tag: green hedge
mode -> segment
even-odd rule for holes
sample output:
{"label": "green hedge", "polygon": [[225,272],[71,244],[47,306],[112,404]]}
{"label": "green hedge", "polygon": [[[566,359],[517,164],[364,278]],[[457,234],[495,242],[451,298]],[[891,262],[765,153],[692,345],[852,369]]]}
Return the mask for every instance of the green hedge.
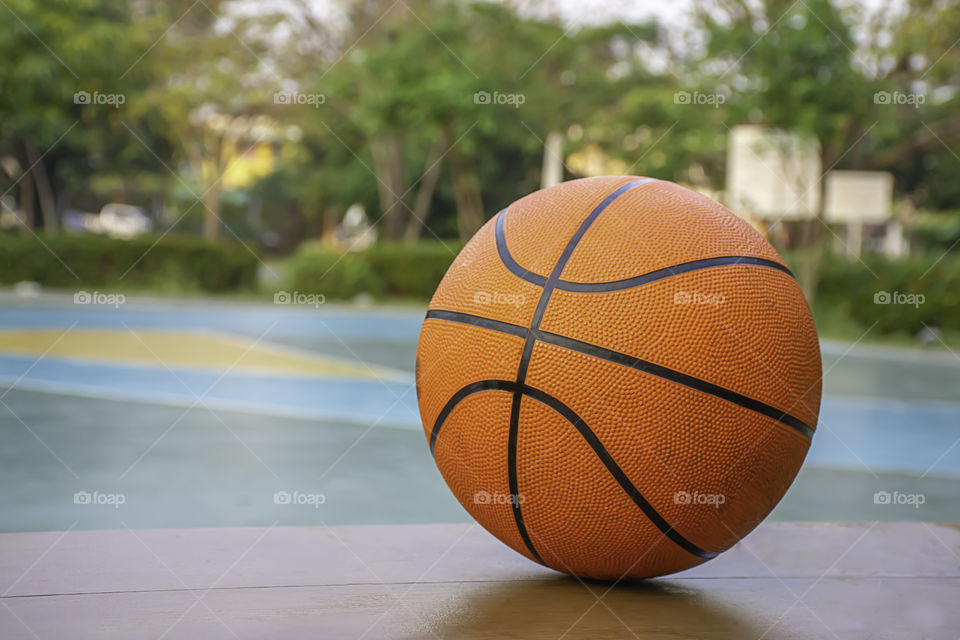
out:
{"label": "green hedge", "polygon": [[926,325],[942,329],[960,330],[960,255],[931,253],[894,261],[878,255],[863,255],[862,262],[838,256],[823,256],[820,266],[816,298],[817,306],[828,306],[841,312],[866,328],[876,323],[875,330],[881,333],[905,332],[916,335]]}
{"label": "green hedge", "polygon": [[[876,322],[874,332],[915,335],[926,325],[946,330],[960,330],[960,254],[929,253],[902,260],[891,260],[879,255],[863,255],[863,263],[838,255],[823,255],[819,264],[815,308],[829,310],[832,316],[865,330]],[[288,284],[292,290],[308,293],[322,293],[330,299],[352,298],[359,293],[428,300],[461,246],[424,241],[415,244],[383,243],[359,253],[342,254],[314,243],[304,244],[288,265]],[[793,263],[799,256],[786,255],[788,262]]]}
{"label": "green hedge", "polygon": [[346,299],[362,293],[380,295],[382,291],[381,283],[367,262],[356,254],[342,253],[324,246],[316,242],[303,243],[289,263],[286,275],[288,288],[299,293],[321,294],[330,299]]}
{"label": "green hedge", "polygon": [[409,297],[421,299],[430,299],[443,276],[463,246],[456,243],[420,242],[415,244],[387,243],[376,245],[363,252],[360,257],[370,265],[388,295],[398,297]]}
{"label": "green hedge", "polygon": [[[101,236],[64,234],[39,236],[5,233],[0,234],[0,283],[11,284],[21,281],[36,281],[49,288],[108,287],[131,290],[225,292],[254,288],[259,260],[246,248],[235,244],[213,243],[191,236],[143,236],[128,241]],[[876,324],[874,332],[915,335],[926,325],[950,331],[960,331],[960,254],[933,252],[893,261],[879,255],[863,255],[862,262],[837,255],[825,255],[820,259],[815,307],[863,328]],[[342,254],[313,242],[304,243],[287,265],[285,287],[304,293],[321,293],[331,299],[348,299],[360,294],[428,300],[461,246],[423,241],[415,244],[383,243],[359,253]]]}
{"label": "green hedge", "polygon": [[252,288],[256,282],[258,259],[244,246],[212,242],[191,236],[142,236],[127,240],[95,235],[62,234],[37,236],[3,232],[0,236],[0,283],[11,284],[22,281],[34,281],[48,287],[68,288],[113,286],[117,288],[180,292],[185,291],[222,292]]}
{"label": "green hedge", "polygon": [[919,250],[934,252],[944,252],[955,248],[960,242],[960,211],[945,211],[935,213],[925,212],[920,214],[913,223],[910,233],[912,245]]}
{"label": "green hedge", "polygon": [[380,244],[358,253],[342,253],[314,242],[303,244],[292,258],[287,268],[287,285],[291,290],[303,293],[321,293],[331,299],[346,299],[362,293],[374,295],[425,300],[430,298],[461,247],[459,244],[442,244],[438,242],[423,242],[411,244],[393,243]]}

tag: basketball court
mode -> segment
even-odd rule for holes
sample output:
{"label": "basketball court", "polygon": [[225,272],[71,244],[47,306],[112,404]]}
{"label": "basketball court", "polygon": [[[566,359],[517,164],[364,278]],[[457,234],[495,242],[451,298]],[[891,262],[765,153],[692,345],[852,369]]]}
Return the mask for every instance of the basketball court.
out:
{"label": "basketball court", "polygon": [[[67,297],[48,296],[33,302],[6,296],[0,315],[0,375],[3,409],[0,527],[5,532],[307,524],[386,524],[470,521],[442,481],[430,456],[417,411],[412,368],[422,308],[297,307],[250,303],[130,299],[119,308],[76,305]],[[960,408],[955,393],[960,384],[960,361],[945,351],[924,351],[824,342],[825,395],[818,431],[800,476],[771,517],[776,520],[824,521],[881,520],[956,521],[960,515],[955,497],[960,491]],[[120,506],[73,503],[75,492],[123,493]],[[879,491],[926,495],[922,505],[876,504],[874,494]],[[323,494],[322,505],[276,504],[275,492]]]}
{"label": "basketball court", "polygon": [[[824,342],[825,394],[819,427],[803,471],[769,520],[743,542],[711,563],[654,582],[611,585],[580,581],[531,564],[473,524],[444,483],[431,458],[417,412],[412,366],[423,308],[300,307],[260,303],[130,298],[118,306],[76,305],[71,297],[54,295],[25,299],[5,295],[0,313],[1,444],[0,567],[9,578],[0,614],[5,637],[303,637],[304,633],[363,638],[643,637],[669,630],[678,637],[888,637],[934,637],[957,624],[944,587],[957,581],[958,528],[930,522],[956,522],[960,475],[960,409],[954,393],[960,382],[960,361],[948,353]],[[897,495],[923,495],[922,504],[897,504]]]}

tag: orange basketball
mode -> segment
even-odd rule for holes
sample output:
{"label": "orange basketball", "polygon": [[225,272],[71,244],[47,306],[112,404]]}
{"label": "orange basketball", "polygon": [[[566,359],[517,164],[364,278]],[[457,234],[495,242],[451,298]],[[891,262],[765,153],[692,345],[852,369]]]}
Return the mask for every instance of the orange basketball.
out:
{"label": "orange basketball", "polygon": [[599,177],[571,181],[524,197],[496,215],[468,243],[447,272],[431,302],[419,338],[416,373],[419,409],[435,462],[454,495],[475,520],[512,549],[548,567],[579,576],[606,579],[652,577],[686,569],[718,555],[751,531],[774,507],[791,484],[808,450],[819,412],[821,365],[816,329],[801,291],[779,254],[748,224],[709,198],[667,181],[633,177]]}

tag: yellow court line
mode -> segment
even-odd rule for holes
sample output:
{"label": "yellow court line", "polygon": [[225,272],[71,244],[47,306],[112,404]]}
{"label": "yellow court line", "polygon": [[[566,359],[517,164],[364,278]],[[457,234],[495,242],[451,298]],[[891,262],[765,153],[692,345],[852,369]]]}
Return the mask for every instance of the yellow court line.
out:
{"label": "yellow court line", "polygon": [[196,368],[279,375],[316,375],[375,379],[379,378],[396,379],[402,372],[356,364],[334,358],[302,352],[235,336],[195,331],[115,330],[84,329],[71,331],[64,335],[62,330],[28,330],[0,331],[0,353],[64,358],[111,363],[177,368]]}

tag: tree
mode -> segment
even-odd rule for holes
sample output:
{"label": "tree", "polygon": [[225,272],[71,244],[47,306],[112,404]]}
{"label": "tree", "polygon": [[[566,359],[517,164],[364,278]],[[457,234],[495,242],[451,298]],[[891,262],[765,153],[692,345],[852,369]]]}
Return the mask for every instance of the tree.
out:
{"label": "tree", "polygon": [[[903,177],[911,159],[920,154],[943,153],[943,146],[960,140],[960,117],[954,107],[957,81],[956,63],[960,56],[952,47],[958,20],[954,2],[935,9],[923,0],[913,0],[904,15],[893,14],[888,6],[873,12],[863,3],[841,7],[828,0],[811,0],[799,3],[775,0],[753,5],[734,0],[698,3],[698,27],[708,38],[702,53],[687,62],[688,67],[707,70],[700,77],[701,86],[730,95],[727,114],[734,121],[757,122],[794,131],[818,142],[823,174],[835,168],[889,169]],[[827,226],[823,218],[823,178],[813,187],[821,190],[815,219],[804,225],[796,245],[809,250],[810,261],[801,261],[799,278],[809,296],[815,287],[817,266]],[[858,39],[854,37],[854,24],[866,25]],[[901,190],[916,185],[911,185],[901,180]]]}
{"label": "tree", "polygon": [[[140,126],[160,130],[176,149],[175,160],[184,161],[189,168],[203,213],[203,235],[210,239],[218,238],[221,227],[222,179],[232,161],[260,142],[271,142],[275,129],[262,118],[272,92],[274,69],[264,65],[250,45],[238,39],[233,30],[243,30],[246,21],[226,26],[218,19],[219,3],[209,2],[202,5],[190,5],[146,56],[154,81],[134,100],[134,110]],[[178,168],[167,167],[177,174]]]}
{"label": "tree", "polygon": [[[426,218],[434,189],[439,185],[441,161],[449,171],[460,237],[469,238],[491,212],[485,206],[486,183],[481,178],[489,163],[503,162],[503,157],[491,158],[490,149],[508,144],[526,154],[543,153],[543,142],[551,131],[564,130],[579,118],[590,118],[615,97],[617,84],[608,72],[622,57],[615,44],[639,32],[651,38],[652,28],[618,26],[572,30],[553,20],[523,18],[507,6],[484,3],[463,4],[423,0],[393,6],[348,54],[319,75],[331,108],[347,115],[364,134],[364,147],[371,150],[387,237],[415,238]],[[416,188],[412,207],[407,203]]]}
{"label": "tree", "polygon": [[123,75],[123,66],[136,59],[160,33],[155,22],[141,19],[130,6],[101,0],[91,0],[81,3],[58,0],[42,3],[25,0],[8,0],[0,10],[0,57],[7,62],[0,66],[0,155],[7,178],[19,188],[20,204],[29,222],[34,222],[37,203],[44,229],[51,233],[59,227],[58,196],[64,182],[60,162],[73,163],[86,158],[85,148],[102,143],[116,127],[128,98],[142,86],[144,76],[139,69]]}
{"label": "tree", "polygon": [[[697,61],[698,67],[709,70],[700,77],[705,90],[730,95],[726,114],[736,122],[754,122],[792,131],[817,142],[823,173],[835,167],[868,132],[873,105],[873,85],[853,50],[850,23],[841,10],[827,0],[814,0],[794,4],[779,0],[751,6],[736,0],[721,0],[714,3],[701,2],[698,6],[699,25],[708,38],[702,57]],[[801,255],[809,257],[796,265],[798,279],[808,296],[813,294],[826,224],[824,217],[824,181],[822,177],[807,189],[818,189],[817,206],[813,219],[804,222],[795,246],[811,250]]]}

